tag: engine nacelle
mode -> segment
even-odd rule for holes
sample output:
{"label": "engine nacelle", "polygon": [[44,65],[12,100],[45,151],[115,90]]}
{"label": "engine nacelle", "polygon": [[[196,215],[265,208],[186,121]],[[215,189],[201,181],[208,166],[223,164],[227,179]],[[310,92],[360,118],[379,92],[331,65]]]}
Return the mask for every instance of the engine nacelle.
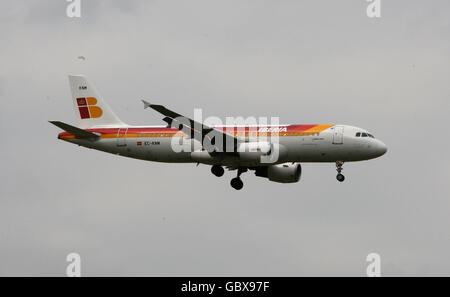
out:
{"label": "engine nacelle", "polygon": [[301,165],[298,163],[285,163],[283,164],[273,165],[262,167],[258,167],[255,171],[255,175],[261,177],[265,177],[274,182],[285,183],[294,183],[299,181],[301,176]]}

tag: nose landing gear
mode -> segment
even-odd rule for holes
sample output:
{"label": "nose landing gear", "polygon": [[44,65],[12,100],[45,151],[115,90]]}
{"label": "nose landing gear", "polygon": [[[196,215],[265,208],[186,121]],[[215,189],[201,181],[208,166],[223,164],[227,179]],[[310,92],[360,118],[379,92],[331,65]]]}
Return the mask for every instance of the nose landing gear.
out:
{"label": "nose landing gear", "polygon": [[336,178],[339,182],[343,182],[345,179],[345,177],[342,173],[341,175],[341,171],[344,169],[342,168],[344,163],[343,161],[336,161],[336,169],[338,173],[336,177]]}

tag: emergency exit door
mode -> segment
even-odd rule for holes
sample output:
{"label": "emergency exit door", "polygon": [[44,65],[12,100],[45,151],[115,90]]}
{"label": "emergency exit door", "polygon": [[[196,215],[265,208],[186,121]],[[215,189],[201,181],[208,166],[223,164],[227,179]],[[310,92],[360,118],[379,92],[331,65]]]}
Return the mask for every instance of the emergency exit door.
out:
{"label": "emergency exit door", "polygon": [[336,126],[334,127],[333,140],[333,144],[343,144],[343,140],[344,128],[343,126]]}
{"label": "emergency exit door", "polygon": [[126,140],[127,132],[128,128],[120,128],[117,135],[117,146],[125,146],[127,145]]}

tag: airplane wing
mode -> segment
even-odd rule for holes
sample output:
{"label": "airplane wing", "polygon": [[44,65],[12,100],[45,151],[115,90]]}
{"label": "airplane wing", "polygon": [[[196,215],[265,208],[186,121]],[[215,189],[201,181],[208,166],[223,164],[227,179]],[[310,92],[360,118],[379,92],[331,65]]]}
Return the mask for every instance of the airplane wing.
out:
{"label": "airplane wing", "polygon": [[[235,152],[239,141],[236,137],[225,132],[195,121],[182,115],[168,109],[161,105],[152,104],[144,100],[142,100],[145,109],[149,107],[165,116],[163,119],[169,126],[176,128],[195,139],[204,144],[205,138],[209,138],[207,142],[211,144],[211,147],[207,148],[207,151],[224,152],[224,148],[232,147],[232,151]],[[221,145],[219,145],[218,139],[223,141]]]}

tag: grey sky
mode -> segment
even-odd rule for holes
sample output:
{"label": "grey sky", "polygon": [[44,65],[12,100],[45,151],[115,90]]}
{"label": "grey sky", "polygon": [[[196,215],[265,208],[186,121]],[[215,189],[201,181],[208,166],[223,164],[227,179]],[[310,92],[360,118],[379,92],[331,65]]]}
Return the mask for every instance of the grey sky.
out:
{"label": "grey sky", "polygon": [[[374,252],[381,254],[383,275],[450,275],[449,182],[450,177],[447,132],[450,89],[450,3],[444,0],[426,1],[410,0],[382,1],[382,19],[369,19],[365,13],[367,1],[249,1],[82,1],[82,19],[68,19],[65,14],[67,2],[62,0],[34,1],[0,1],[0,129],[2,137],[0,149],[0,275],[65,275],[66,254],[74,251],[82,255],[82,275],[250,276],[365,275],[367,253]],[[74,146],[57,140],[58,129],[46,122],[51,119],[75,123],[67,77],[68,73],[85,74],[92,81],[122,120],[130,124],[162,124],[160,115],[142,108],[141,99],[166,105],[186,115],[193,114],[193,108],[203,108],[203,116],[279,116],[282,123],[342,123],[366,128],[387,144],[390,150],[382,158],[366,162],[344,164],[345,184],[336,182],[334,164],[303,164],[303,176],[298,184],[284,185],[257,178],[251,173],[243,175],[245,188],[238,193],[228,185],[234,173],[228,173],[221,179],[212,176],[207,166],[159,164],[123,158]],[[85,55],[85,62],[76,58]]]}

